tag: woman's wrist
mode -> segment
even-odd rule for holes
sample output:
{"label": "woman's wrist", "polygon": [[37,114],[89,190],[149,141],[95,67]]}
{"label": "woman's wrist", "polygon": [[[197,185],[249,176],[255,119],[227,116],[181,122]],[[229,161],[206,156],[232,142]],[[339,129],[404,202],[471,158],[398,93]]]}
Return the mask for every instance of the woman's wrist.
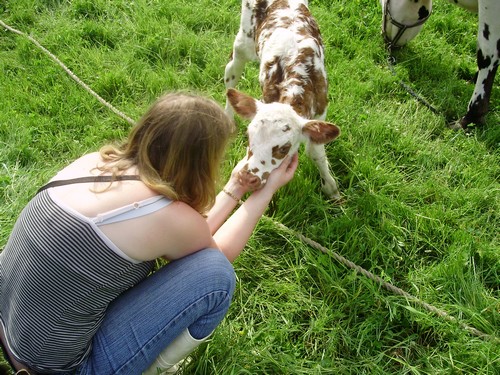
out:
{"label": "woman's wrist", "polygon": [[244,195],[247,191],[246,189],[239,184],[239,182],[234,182],[236,181],[229,180],[226,184],[222,190],[225,194],[229,196],[237,202],[239,202]]}
{"label": "woman's wrist", "polygon": [[230,191],[225,188],[224,187],[222,191],[227,195],[233,199],[236,203],[239,203],[241,198],[239,198]]}

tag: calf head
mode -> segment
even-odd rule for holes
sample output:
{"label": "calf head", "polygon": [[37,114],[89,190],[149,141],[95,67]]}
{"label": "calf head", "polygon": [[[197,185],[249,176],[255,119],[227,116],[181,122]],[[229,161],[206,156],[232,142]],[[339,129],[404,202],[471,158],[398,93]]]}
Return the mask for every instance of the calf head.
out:
{"label": "calf head", "polygon": [[234,89],[228,89],[227,94],[228,101],[236,113],[243,118],[251,120],[247,130],[248,139],[247,162],[239,173],[241,183],[253,190],[259,189],[266,183],[270,173],[279,166],[287,155],[292,155],[298,151],[300,144],[323,144],[332,141],[340,134],[340,130],[336,125],[323,121],[306,119],[298,115],[290,105],[278,102],[264,103]]}

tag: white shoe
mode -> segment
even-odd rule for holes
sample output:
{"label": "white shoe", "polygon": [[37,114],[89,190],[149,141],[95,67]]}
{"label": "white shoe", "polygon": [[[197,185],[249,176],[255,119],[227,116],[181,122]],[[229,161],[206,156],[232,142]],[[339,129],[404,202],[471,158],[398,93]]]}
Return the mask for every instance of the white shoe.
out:
{"label": "white shoe", "polygon": [[189,363],[190,359],[186,358],[192,351],[208,338],[198,339],[193,338],[186,328],[168,347],[164,349],[147,370],[143,372],[143,375],[175,374],[183,364],[185,362]]}

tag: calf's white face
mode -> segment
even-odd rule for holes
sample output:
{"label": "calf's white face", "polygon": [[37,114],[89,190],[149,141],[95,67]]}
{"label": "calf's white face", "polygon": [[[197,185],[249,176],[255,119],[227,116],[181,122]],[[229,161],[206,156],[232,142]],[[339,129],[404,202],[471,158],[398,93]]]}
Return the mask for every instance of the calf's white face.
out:
{"label": "calf's white face", "polygon": [[313,143],[322,144],[334,140],[340,133],[340,129],[335,125],[324,121],[304,119],[297,114],[290,105],[277,102],[271,103],[263,103],[234,89],[229,89],[227,93],[228,100],[235,111],[242,117],[251,120],[247,129],[248,143],[246,163],[239,174],[241,183],[254,190],[261,188],[266,183],[270,173],[275,169],[279,167],[287,155],[291,156],[297,152],[301,143]]}
{"label": "calf's white face", "polygon": [[301,142],[305,139],[301,131],[302,126],[301,119],[293,110],[289,105],[278,103],[267,104],[259,103],[257,113],[248,126],[247,131],[248,139],[247,162],[242,170],[250,172],[250,182],[252,175],[258,177],[262,186],[266,183],[269,175],[272,170],[280,166],[284,158],[288,155],[292,155],[297,152]]}

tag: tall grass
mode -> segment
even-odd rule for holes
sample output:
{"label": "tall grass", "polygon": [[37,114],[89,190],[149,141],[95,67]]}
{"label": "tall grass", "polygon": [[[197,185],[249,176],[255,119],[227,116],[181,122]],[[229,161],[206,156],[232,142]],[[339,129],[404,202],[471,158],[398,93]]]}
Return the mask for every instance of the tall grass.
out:
{"label": "tall grass", "polygon": [[[343,129],[340,138],[327,146],[327,154],[346,201],[340,205],[329,202],[321,192],[317,170],[303,154],[295,179],[277,193],[266,215],[311,238],[397,286],[491,336],[500,337],[499,151],[500,139],[500,88],[495,84],[486,125],[469,135],[447,129],[446,123],[463,115],[474,86],[468,80],[475,72],[476,17],[443,1],[435,1],[433,14],[418,37],[397,54],[396,76],[390,72],[380,30],[380,5],[374,0],[311,0],[310,7],[320,25],[325,43],[330,105],[327,119]],[[239,284],[229,314],[210,341],[199,348],[185,374],[495,374],[500,372],[500,344],[468,333],[465,329],[389,292],[372,281],[262,219],[243,254],[235,263]],[[0,0],[0,19],[36,38],[100,95],[135,120],[156,97],[168,90],[187,90],[202,93],[224,103],[223,73],[239,23],[240,2],[235,0],[162,1],[56,0]],[[66,75],[64,71],[26,39],[0,29],[0,247],[5,244],[17,215],[39,186],[69,161],[110,141],[123,138],[131,126],[104,107]],[[229,150],[223,170],[225,177],[244,152],[244,123],[239,120],[240,134]],[[249,65],[238,88],[258,98],[257,64]],[[440,111],[436,115],[413,98],[398,84],[402,79]]]}

